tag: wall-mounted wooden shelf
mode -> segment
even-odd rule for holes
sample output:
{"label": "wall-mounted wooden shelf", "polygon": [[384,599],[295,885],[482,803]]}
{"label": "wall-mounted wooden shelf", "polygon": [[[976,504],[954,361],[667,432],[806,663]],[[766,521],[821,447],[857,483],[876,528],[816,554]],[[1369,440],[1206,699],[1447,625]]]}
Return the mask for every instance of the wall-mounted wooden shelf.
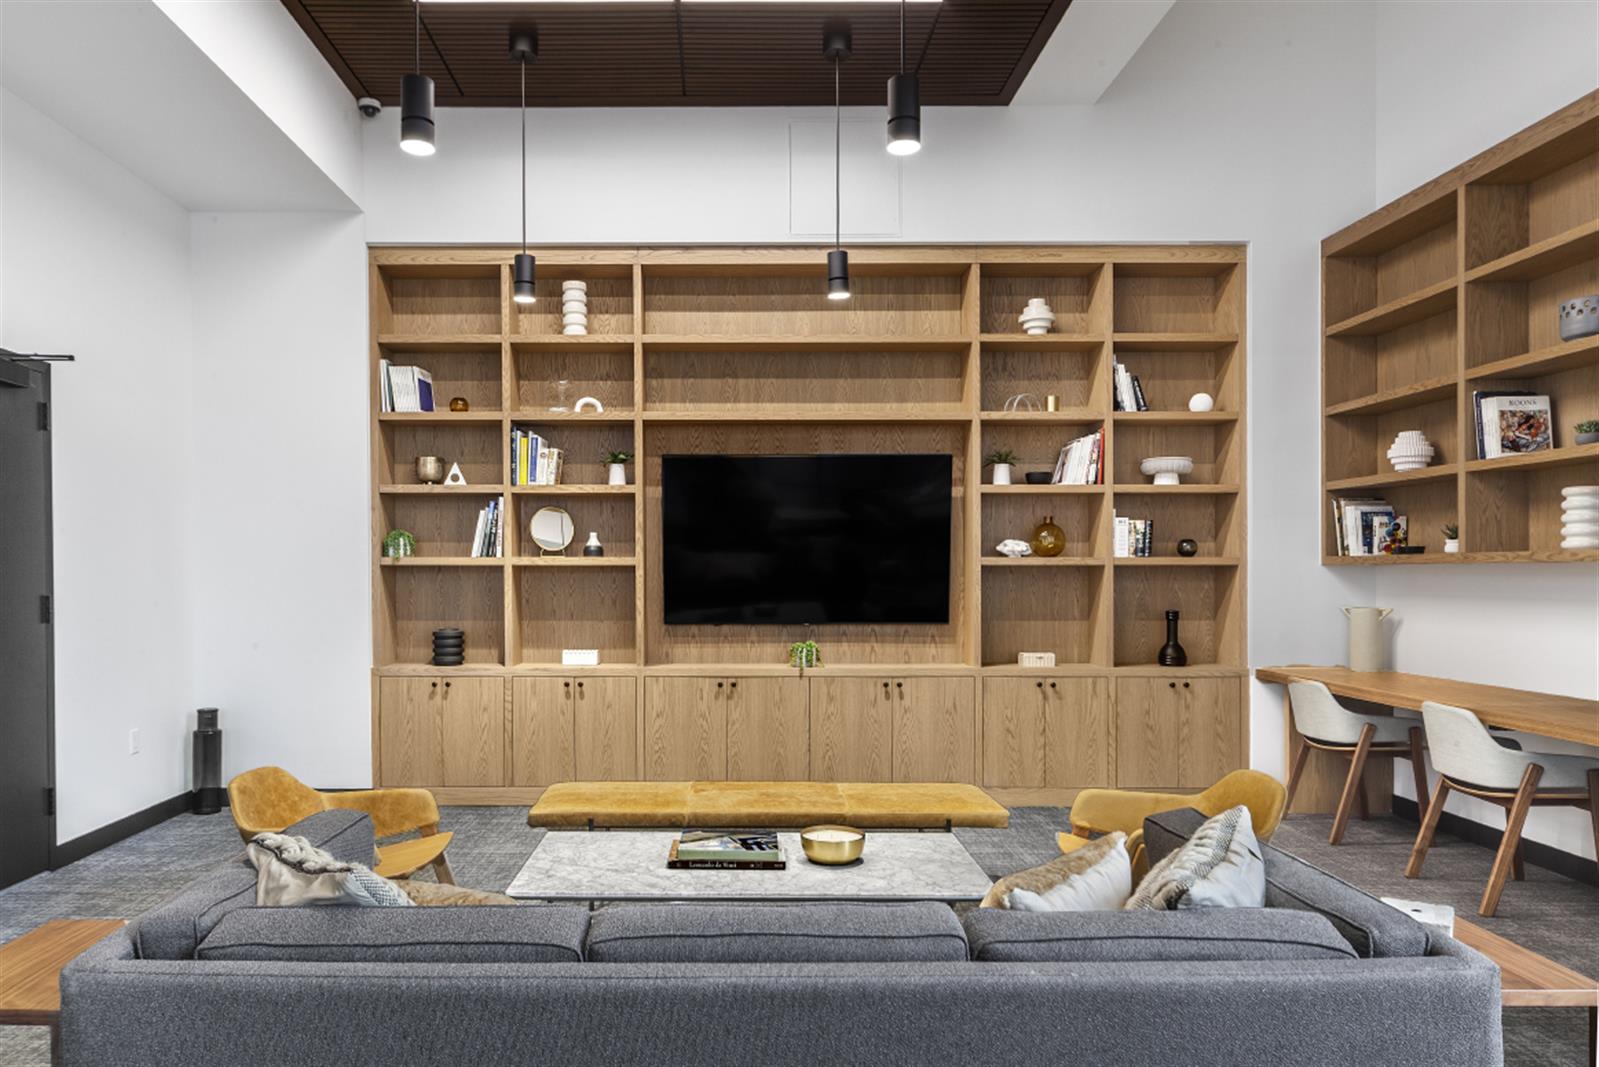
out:
{"label": "wall-mounted wooden shelf", "polygon": [[[1238,246],[876,247],[859,250],[848,304],[825,300],[824,249],[539,249],[539,303],[523,309],[510,301],[510,249],[371,249],[372,358],[425,366],[440,404],[464,396],[469,413],[372,413],[375,780],[386,785],[424,785],[455,801],[508,802],[564,778],[794,777],[971,781],[1059,803],[1087,784],[1197,788],[1246,761],[1245,668],[1245,250]],[[949,622],[935,625],[665,626],[662,588],[661,457],[672,454],[811,454],[832,452],[948,453],[953,464]],[[562,485],[510,485],[509,435],[513,427],[531,428],[565,451]],[[1106,485],[1026,485],[1024,473],[1050,471],[1069,440],[1103,429]],[[565,507],[576,532],[565,556],[539,556],[526,528],[543,506]],[[468,558],[477,512],[494,496],[506,502],[504,557]],[[1050,516],[1068,541],[1061,557],[1002,557],[992,547],[1005,538],[1026,538]],[[559,334],[559,281],[588,281],[592,335]],[[1116,514],[1153,521],[1155,556],[1112,557]],[[1192,666],[1175,673],[1154,665],[1169,608],[1180,609]],[[1196,468],[1187,485],[1152,487],[1137,466],[1151,455],[1192,455]],[[1197,732],[1205,744],[1155,757],[1115,740],[1152,731]],[[1111,364],[1127,363],[1155,411],[1113,412]],[[446,625],[466,632],[466,664],[431,667],[431,631]],[[418,454],[460,463],[469,486],[414,484]],[[1051,301],[1058,333],[1021,334],[1015,315],[1035,295]],[[827,667],[800,672],[784,667],[789,643],[803,635],[820,643]],[[988,485],[984,457],[999,449],[1017,453],[1016,485]],[[388,528],[412,531],[419,555],[390,562],[378,556]],[[606,485],[611,450],[631,452],[627,485]],[[561,666],[564,648],[598,649],[599,667]],[[1019,652],[1053,651],[1055,668],[1018,668]],[[605,404],[604,413],[550,411],[587,395]],[[1185,410],[1194,392],[1213,395],[1216,411]],[[591,529],[609,554],[579,554]],[[1199,542],[1199,556],[1175,555],[1183,537]]]}
{"label": "wall-mounted wooden shelf", "polygon": [[[1590,94],[1323,241],[1323,449],[1322,551],[1325,564],[1393,566],[1523,562],[1587,562],[1599,554],[1560,549],[1560,490],[1563,485],[1599,483],[1599,446],[1575,444],[1575,424],[1599,417],[1599,337],[1560,341],[1556,308],[1565,300],[1599,291],[1599,92]],[[1487,460],[1477,458],[1475,391],[1526,390],[1552,398],[1554,449]],[[1428,549],[1422,554],[1340,556],[1332,510],[1341,497],[1385,498],[1408,522],[1410,543]],[[1403,430],[1422,430],[1437,451],[1432,467],[1394,473],[1385,451]],[[1459,523],[1462,552],[1444,554],[1442,526]]]}

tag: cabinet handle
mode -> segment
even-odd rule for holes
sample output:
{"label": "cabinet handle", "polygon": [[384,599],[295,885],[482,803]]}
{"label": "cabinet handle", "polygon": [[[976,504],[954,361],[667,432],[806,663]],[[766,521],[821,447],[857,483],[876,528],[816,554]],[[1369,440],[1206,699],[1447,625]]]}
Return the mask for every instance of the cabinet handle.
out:
{"label": "cabinet handle", "polygon": [[577,681],[577,688],[581,690],[584,686],[584,683],[581,681]]}
{"label": "cabinet handle", "polygon": [[1049,684],[1050,689],[1057,689],[1057,683],[1052,680]]}
{"label": "cabinet handle", "polygon": [[439,686],[437,681],[433,681],[430,686],[435,689]]}
{"label": "cabinet handle", "polygon": [[450,681],[446,681],[444,684],[445,688],[448,689],[450,688],[452,683]]}
{"label": "cabinet handle", "polygon": [[731,689],[736,689],[738,684],[736,680],[733,681],[729,683]]}
{"label": "cabinet handle", "polygon": [[1035,683],[1038,688],[1042,689],[1044,684],[1041,680]]}
{"label": "cabinet handle", "polygon": [[570,689],[572,684],[570,681],[566,681],[562,683],[564,688]]}
{"label": "cabinet handle", "polygon": [[898,681],[894,683],[896,688],[903,688],[903,683]]}
{"label": "cabinet handle", "polygon": [[1169,688],[1175,689],[1176,688],[1176,684],[1175,682],[1171,682],[1167,684],[1169,684]]}
{"label": "cabinet handle", "polygon": [[719,689],[724,687],[724,683],[718,680],[717,684],[717,688],[719,688]]}
{"label": "cabinet handle", "polygon": [[883,684],[883,687],[886,691],[889,687],[889,682],[885,681],[881,684]]}
{"label": "cabinet handle", "polygon": [[1182,684],[1185,689],[1190,688],[1190,683],[1186,681]]}

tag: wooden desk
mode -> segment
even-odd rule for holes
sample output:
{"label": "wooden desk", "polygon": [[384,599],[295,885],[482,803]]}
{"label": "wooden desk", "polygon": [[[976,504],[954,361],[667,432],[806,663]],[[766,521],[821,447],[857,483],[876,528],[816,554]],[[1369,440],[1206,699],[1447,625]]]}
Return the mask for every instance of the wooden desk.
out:
{"label": "wooden desk", "polygon": [[[1292,680],[1322,681],[1335,696],[1387,706],[1419,711],[1422,703],[1429,700],[1466,708],[1488,725],[1599,747],[1599,701],[1389,671],[1359,672],[1343,667],[1294,665],[1257,668],[1254,676],[1262,682],[1285,685]],[[1314,751],[1307,764],[1293,808],[1295,812],[1325,812],[1333,810],[1347,770],[1347,763]],[[1370,768],[1365,779],[1368,794],[1375,796],[1374,810],[1384,810],[1381,798],[1391,796],[1392,786],[1385,763]],[[1289,767],[1298,741],[1285,688],[1284,706]]]}
{"label": "wooden desk", "polygon": [[1454,927],[1455,939],[1491,958],[1501,968],[1501,998],[1503,1007],[1583,1007],[1589,1011],[1589,1062],[1599,1061],[1599,983],[1472,923],[1457,918]]}
{"label": "wooden desk", "polygon": [[126,925],[124,919],[106,920],[53,920],[0,947],[0,1025],[50,1027],[52,1062],[59,1062],[60,971],[90,946]]}

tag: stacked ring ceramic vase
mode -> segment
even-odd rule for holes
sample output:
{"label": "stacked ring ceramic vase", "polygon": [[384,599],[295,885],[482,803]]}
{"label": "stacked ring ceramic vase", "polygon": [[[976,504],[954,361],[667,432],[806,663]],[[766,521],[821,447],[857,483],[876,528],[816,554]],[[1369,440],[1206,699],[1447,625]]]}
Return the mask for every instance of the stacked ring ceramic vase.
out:
{"label": "stacked ring ceramic vase", "polygon": [[1599,549],[1599,485],[1571,486],[1562,489],[1562,534],[1561,549],[1584,550]]}
{"label": "stacked ring ceramic vase", "polygon": [[1386,454],[1396,473],[1422,469],[1430,465],[1436,454],[1434,447],[1419,430],[1405,430],[1398,434]]}
{"label": "stacked ring ceramic vase", "polygon": [[579,280],[567,280],[562,283],[562,334],[567,335],[586,335],[588,331],[588,303],[586,282]]}

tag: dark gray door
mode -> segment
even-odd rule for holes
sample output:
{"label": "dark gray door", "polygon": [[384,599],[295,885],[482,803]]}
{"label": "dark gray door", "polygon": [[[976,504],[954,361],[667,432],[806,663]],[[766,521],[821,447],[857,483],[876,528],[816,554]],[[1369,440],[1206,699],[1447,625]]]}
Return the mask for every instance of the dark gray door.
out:
{"label": "dark gray door", "polygon": [[55,833],[53,743],[53,637],[49,373],[48,364],[0,358],[0,889],[49,869]]}

